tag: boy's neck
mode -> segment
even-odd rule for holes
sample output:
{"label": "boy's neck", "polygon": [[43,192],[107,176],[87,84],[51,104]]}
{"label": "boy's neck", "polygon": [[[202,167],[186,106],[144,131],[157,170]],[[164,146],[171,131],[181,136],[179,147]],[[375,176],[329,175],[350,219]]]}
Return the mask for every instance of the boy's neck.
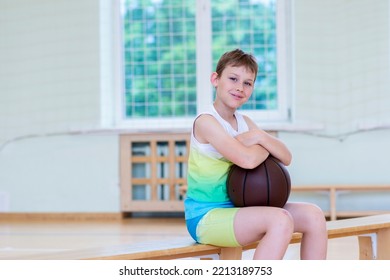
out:
{"label": "boy's neck", "polygon": [[225,106],[221,106],[219,103],[215,102],[214,103],[213,105],[218,114],[226,121],[231,124],[232,128],[236,126],[236,119],[234,114],[236,110],[235,109],[233,110]]}

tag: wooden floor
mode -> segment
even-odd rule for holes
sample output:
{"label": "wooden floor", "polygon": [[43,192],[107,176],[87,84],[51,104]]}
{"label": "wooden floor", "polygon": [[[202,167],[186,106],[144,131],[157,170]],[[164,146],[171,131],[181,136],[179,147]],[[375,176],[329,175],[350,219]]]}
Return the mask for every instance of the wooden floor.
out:
{"label": "wooden floor", "polygon": [[[183,218],[128,218],[123,220],[106,222],[92,221],[36,221],[32,222],[26,221],[0,221],[0,259],[4,260],[19,259],[29,259],[29,256],[37,254],[54,252],[72,249],[78,249],[120,244],[127,245],[139,242],[154,240],[159,240],[162,242],[170,238],[188,236],[185,226]],[[329,241],[328,255],[328,259],[337,260],[353,260],[358,259],[357,237],[349,237],[347,238],[333,239]],[[299,259],[299,245],[294,244],[290,246],[285,256],[285,259]],[[253,252],[249,251],[244,253],[244,259],[251,259]]]}

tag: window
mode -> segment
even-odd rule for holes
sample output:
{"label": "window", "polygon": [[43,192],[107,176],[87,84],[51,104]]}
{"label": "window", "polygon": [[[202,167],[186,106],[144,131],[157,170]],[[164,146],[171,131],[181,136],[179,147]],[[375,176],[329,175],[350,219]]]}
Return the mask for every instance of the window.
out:
{"label": "window", "polygon": [[212,103],[213,91],[209,79],[219,57],[225,52],[235,48],[241,48],[255,55],[260,66],[254,93],[249,101],[242,109],[257,120],[279,121],[287,119],[288,99],[287,86],[288,60],[285,55],[287,47],[287,19],[284,1],[268,0],[195,0],[190,1],[172,0],[122,0],[123,44],[123,61],[124,84],[121,119],[135,128],[156,128],[189,127],[193,118],[197,113],[205,110],[208,105]]}

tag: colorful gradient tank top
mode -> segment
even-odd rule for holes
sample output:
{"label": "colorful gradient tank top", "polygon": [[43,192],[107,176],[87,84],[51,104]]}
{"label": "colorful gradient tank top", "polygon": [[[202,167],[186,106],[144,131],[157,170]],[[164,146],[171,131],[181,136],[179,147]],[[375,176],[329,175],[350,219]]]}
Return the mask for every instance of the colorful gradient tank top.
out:
{"label": "colorful gradient tank top", "polygon": [[[206,144],[200,143],[195,137],[192,129],[190,150],[188,164],[188,173],[187,182],[188,186],[187,197],[199,202],[225,202],[229,200],[226,188],[226,182],[228,171],[232,163],[226,159],[210,144]],[[209,114],[215,117],[228,133],[233,137],[245,132],[249,129],[243,117],[240,113],[236,112],[235,115],[237,121],[238,127],[237,131],[226,121],[218,114],[213,106],[211,112],[202,113],[205,114]]]}

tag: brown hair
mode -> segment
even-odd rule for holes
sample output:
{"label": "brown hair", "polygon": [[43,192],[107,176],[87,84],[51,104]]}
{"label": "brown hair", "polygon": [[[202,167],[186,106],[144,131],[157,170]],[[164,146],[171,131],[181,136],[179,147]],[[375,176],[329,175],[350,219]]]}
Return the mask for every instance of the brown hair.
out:
{"label": "brown hair", "polygon": [[258,65],[256,60],[254,56],[239,49],[235,49],[235,50],[224,53],[219,60],[216,69],[216,73],[220,76],[221,76],[224,69],[228,66],[233,66],[235,67],[240,66],[244,66],[255,74],[255,80],[257,75],[258,69]]}

